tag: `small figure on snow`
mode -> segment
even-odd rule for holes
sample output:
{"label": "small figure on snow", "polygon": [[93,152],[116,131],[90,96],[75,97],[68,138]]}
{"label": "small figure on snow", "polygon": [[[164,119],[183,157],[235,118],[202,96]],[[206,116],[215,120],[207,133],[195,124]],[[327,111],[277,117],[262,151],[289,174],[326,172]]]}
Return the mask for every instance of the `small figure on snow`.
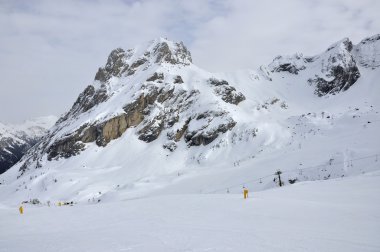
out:
{"label": "small figure on snow", "polygon": [[244,199],[247,199],[248,197],[248,189],[247,188],[243,186],[243,189]]}

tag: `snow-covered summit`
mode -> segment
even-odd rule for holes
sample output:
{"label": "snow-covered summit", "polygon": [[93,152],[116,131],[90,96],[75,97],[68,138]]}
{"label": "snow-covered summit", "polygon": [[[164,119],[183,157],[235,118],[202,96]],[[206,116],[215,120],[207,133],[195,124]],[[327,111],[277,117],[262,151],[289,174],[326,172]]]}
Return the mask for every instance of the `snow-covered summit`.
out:
{"label": "snow-covered summit", "polygon": [[335,94],[341,91],[345,91],[357,81],[360,76],[360,73],[356,63],[355,57],[352,52],[353,48],[353,43],[347,38],[345,38],[333,44],[323,53],[310,57],[305,57],[301,54],[298,53],[291,56],[277,56],[269,66],[270,72],[288,72],[292,74],[299,74],[304,76],[308,79],[308,83],[315,88],[315,94],[322,96],[329,94]]}
{"label": "snow-covered summit", "polygon": [[362,40],[358,45],[354,46],[354,54],[359,64],[364,67],[373,69],[379,67],[380,65],[380,34],[375,35]]}
{"label": "snow-covered summit", "polygon": [[148,43],[126,50],[119,48],[112,51],[109,56],[106,64],[104,68],[100,68],[94,79],[104,83],[112,77],[119,77],[132,75],[139,71],[145,70],[153,65],[167,64],[180,65],[188,65],[192,63],[191,55],[182,42],[176,43],[163,38],[159,38],[148,42]]}

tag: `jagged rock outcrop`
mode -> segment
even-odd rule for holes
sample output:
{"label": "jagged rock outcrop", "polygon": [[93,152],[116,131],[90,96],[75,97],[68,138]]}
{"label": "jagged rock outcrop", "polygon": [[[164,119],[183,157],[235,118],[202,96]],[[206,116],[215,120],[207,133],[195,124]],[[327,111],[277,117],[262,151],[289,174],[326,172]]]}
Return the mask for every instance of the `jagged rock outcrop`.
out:
{"label": "jagged rock outcrop", "polygon": [[214,86],[214,91],[216,95],[220,96],[223,101],[233,104],[238,105],[241,101],[245,100],[245,96],[241,93],[236,91],[236,89],[232,86],[230,86],[228,82],[224,80],[218,80],[214,78],[210,78],[209,81],[210,85]]}
{"label": "jagged rock outcrop", "polygon": [[153,50],[153,52],[156,56],[155,64],[156,63],[161,63],[163,62],[173,64],[179,64],[188,65],[193,62],[192,61],[191,55],[187,48],[184,46],[183,42],[178,43],[174,43],[174,50],[170,48],[168,42],[164,42],[157,44]]}
{"label": "jagged rock outcrop", "polygon": [[174,79],[174,84],[180,84],[184,83],[184,82],[181,76],[177,75]]}
{"label": "jagged rock outcrop", "polygon": [[92,85],[88,85],[85,89],[79,96],[73,105],[69,112],[68,112],[58,120],[58,124],[66,120],[71,117],[75,117],[82,113],[86,112],[95,106],[101,103],[106,101],[109,97],[107,93],[106,88],[104,85],[97,89]]}
{"label": "jagged rock outcrop", "polygon": [[0,141],[0,174],[4,172],[14,165],[14,164],[18,162],[27,151],[29,149],[36,143],[37,143],[40,138],[34,138],[27,140],[26,138],[23,142],[19,142],[13,138],[7,137],[6,138],[2,138]]}
{"label": "jagged rock outcrop", "polygon": [[198,115],[194,119],[190,121],[188,125],[184,136],[188,146],[208,145],[217,138],[219,134],[224,133],[233,128],[236,124],[236,123],[231,116],[223,111],[207,111]]}
{"label": "jagged rock outcrop", "polygon": [[315,85],[315,92],[318,96],[322,96],[328,94],[335,94],[341,91],[345,91],[357,81],[360,76],[360,73],[353,55],[351,54],[353,47],[352,43],[349,39],[345,39],[328,48],[326,58],[328,59],[322,59],[322,65],[321,74],[317,74],[314,78],[310,78],[308,81],[310,85]]}
{"label": "jagged rock outcrop", "polygon": [[341,91],[345,91],[356,82],[360,75],[358,68],[355,66],[351,66],[347,68],[340,66],[333,66],[329,72],[326,76],[331,78],[331,81],[325,80],[327,79],[321,77],[317,77],[313,79],[309,79],[309,85],[315,85],[316,87],[315,93],[319,96],[322,96],[328,94],[335,94]]}
{"label": "jagged rock outcrop", "polygon": [[159,73],[155,72],[152,76],[147,79],[146,81],[150,82],[150,81],[152,82],[157,81],[161,83],[164,79],[164,77],[163,73]]}
{"label": "jagged rock outcrop", "polygon": [[356,60],[362,67],[374,69],[380,67],[380,34],[375,35],[362,40],[358,45],[354,46],[353,52]]}
{"label": "jagged rock outcrop", "polygon": [[295,54],[292,56],[277,56],[273,61],[268,67],[271,72],[288,72],[292,74],[296,74],[296,75],[301,71],[306,69],[306,65],[307,63],[312,61],[312,59],[310,58],[304,58],[302,54]]}
{"label": "jagged rock outcrop", "polygon": [[272,63],[268,66],[271,72],[288,72],[295,75],[311,75],[306,69],[313,69],[312,76],[309,76],[307,81],[310,85],[315,87],[315,95],[322,96],[329,94],[335,94],[342,91],[346,91],[351,86],[359,79],[360,75],[353,53],[353,43],[348,39],[344,39],[329,47],[325,53],[312,57],[305,57],[301,54],[296,54],[292,56],[279,56],[274,59]]}
{"label": "jagged rock outcrop", "polygon": [[166,63],[176,65],[188,65],[192,63],[191,54],[181,41],[179,44],[167,41],[150,41],[151,45],[142,55],[138,53],[136,48],[127,50],[126,52],[120,48],[113,50],[108,57],[107,62],[104,68],[99,68],[99,69],[95,76],[95,80],[103,83],[108,81],[113,77],[122,77],[123,75],[128,76],[135,74],[137,70],[143,69],[145,70],[154,63],[159,64]]}
{"label": "jagged rock outcrop", "polygon": [[104,68],[99,68],[99,69],[95,76],[95,80],[99,81],[104,82],[108,80],[112,77],[120,77],[122,73],[126,72],[129,68],[129,66],[125,61],[127,57],[127,55],[123,49],[119,48],[117,48],[111,52],[107,60],[107,62]]}

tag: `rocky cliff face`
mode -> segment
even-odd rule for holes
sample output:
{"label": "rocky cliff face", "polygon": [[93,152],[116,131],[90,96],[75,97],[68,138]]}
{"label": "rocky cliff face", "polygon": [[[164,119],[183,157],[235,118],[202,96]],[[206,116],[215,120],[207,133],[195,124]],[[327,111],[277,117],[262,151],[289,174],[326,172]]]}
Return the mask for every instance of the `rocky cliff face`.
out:
{"label": "rocky cliff face", "polygon": [[[312,57],[305,57],[301,54],[297,54],[285,57],[281,56],[276,57],[273,62],[269,66],[271,72],[288,72],[297,75],[300,73],[302,75],[309,75],[308,80],[309,85],[315,87],[315,95],[322,96],[329,94],[335,94],[339,92],[347,90],[351,86],[359,79],[360,73],[353,52],[353,45],[351,41],[346,38],[330,46],[325,53]],[[313,69],[313,73],[310,73],[309,69]]]}
{"label": "rocky cliff face", "polygon": [[373,70],[379,67],[380,67],[380,34],[378,34],[367,38],[363,40],[357,45],[353,47],[353,52],[355,56],[356,60],[360,66],[367,68],[369,68]]}
{"label": "rocky cliff face", "polygon": [[[190,148],[209,145],[221,136],[233,130],[238,123],[236,116],[241,104],[246,100],[246,95],[239,91],[234,82],[200,69],[193,65],[191,55],[183,43],[176,43],[161,38],[128,50],[117,48],[111,52],[104,67],[99,68],[95,76],[94,83],[85,88],[68,112],[62,116],[52,130],[28,153],[20,167],[21,174],[31,169],[40,167],[43,163],[79,155],[91,144],[106,148],[112,140],[119,139],[130,129],[140,142],[150,143],[159,140],[163,149],[174,152],[180,144]],[[334,44],[323,53],[313,57],[305,57],[301,54],[277,57],[266,67],[261,67],[255,76],[255,80],[266,82],[282,78],[285,73],[294,76],[296,81],[314,87],[314,93],[318,96],[338,93],[351,87],[360,77],[357,59],[362,66],[377,67],[377,58],[373,61],[367,59],[364,52],[377,52],[377,47],[372,47],[372,43],[378,43],[378,36],[363,41],[357,46],[353,46],[350,40],[344,39]],[[245,130],[251,135],[256,136],[257,130],[254,124]],[[281,109],[287,109],[286,101],[281,101]],[[258,106],[268,109],[273,103],[266,103],[266,106]],[[271,97],[276,101],[281,100]]]}
{"label": "rocky cliff face", "polygon": [[21,158],[26,152],[31,147],[37,142],[38,142],[39,138],[31,139],[26,139],[21,142],[14,139],[14,138],[9,137],[5,137],[0,140],[0,174],[6,171],[7,170],[20,160]]}

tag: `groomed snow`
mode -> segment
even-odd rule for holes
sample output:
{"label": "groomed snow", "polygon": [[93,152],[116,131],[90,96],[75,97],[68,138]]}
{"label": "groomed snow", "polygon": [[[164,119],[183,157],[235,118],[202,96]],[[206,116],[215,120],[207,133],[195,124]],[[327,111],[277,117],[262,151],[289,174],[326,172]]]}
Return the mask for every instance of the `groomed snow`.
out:
{"label": "groomed snow", "polygon": [[244,200],[240,194],[203,194],[173,195],[140,198],[133,200],[92,205],[80,204],[72,206],[41,206],[37,207],[25,206],[25,215],[19,215],[17,207],[0,206],[0,251],[157,251],[242,251],[356,251],[380,251],[380,172],[347,178],[324,181],[306,182],[251,194],[249,200]]}

